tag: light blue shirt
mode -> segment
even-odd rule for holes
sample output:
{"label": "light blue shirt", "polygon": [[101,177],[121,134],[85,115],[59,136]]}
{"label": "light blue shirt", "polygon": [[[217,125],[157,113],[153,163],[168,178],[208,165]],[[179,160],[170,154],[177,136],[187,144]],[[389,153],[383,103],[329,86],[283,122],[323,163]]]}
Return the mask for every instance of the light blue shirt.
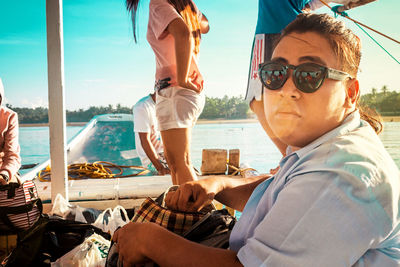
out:
{"label": "light blue shirt", "polygon": [[247,203],[240,219],[233,229],[230,239],[230,248],[238,253],[238,257],[243,266],[400,266],[400,237],[399,212],[400,176],[399,171],[378,137],[368,123],[360,119],[358,110],[347,117],[342,125],[324,135],[305,147],[292,153],[288,150],[288,154],[280,163],[280,170],[274,177],[263,182],[254,191]]}

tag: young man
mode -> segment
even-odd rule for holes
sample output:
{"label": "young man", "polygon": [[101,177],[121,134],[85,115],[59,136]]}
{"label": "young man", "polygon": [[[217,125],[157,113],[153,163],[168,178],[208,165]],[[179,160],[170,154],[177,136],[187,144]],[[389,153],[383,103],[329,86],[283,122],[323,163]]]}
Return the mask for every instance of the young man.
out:
{"label": "young man", "polygon": [[[252,51],[250,64],[246,97],[251,109],[256,115],[260,123],[268,135],[283,155],[285,155],[287,146],[273,133],[265,117],[264,106],[262,95],[263,86],[258,77],[258,68],[260,64],[271,59],[274,42],[279,38],[281,31],[303,11],[312,11],[324,6],[320,0],[304,0],[298,1],[282,0],[278,1],[274,0],[259,0],[258,13],[258,17]],[[371,2],[375,0],[325,0],[326,4],[331,2],[344,5],[342,9],[347,9],[355,7],[361,4],[365,4],[366,1]]]}
{"label": "young man", "polygon": [[259,66],[260,78],[265,86],[264,98],[266,118],[274,134],[287,146],[286,155],[281,161],[279,170],[272,178],[262,177],[243,179],[216,177],[184,184],[176,191],[167,195],[166,204],[173,209],[190,211],[197,210],[215,197],[218,201],[243,212],[231,233],[229,250],[207,247],[184,239],[153,223],[129,223],[114,234],[120,258],[124,266],[151,260],[162,266],[380,266],[400,266],[400,176],[398,168],[385,149],[378,136],[382,125],[363,111],[358,104],[360,93],[357,74],[361,56],[360,40],[340,22],[325,14],[301,14],[285,29],[274,50],[271,61]]}
{"label": "young man", "polygon": [[169,170],[166,165],[165,160],[163,157],[163,145],[160,139],[160,134],[157,128],[157,121],[155,111],[155,104],[156,94],[152,93],[138,101],[133,108],[134,126],[136,150],[142,162],[142,166],[151,170],[154,174],[163,175],[168,174]]}

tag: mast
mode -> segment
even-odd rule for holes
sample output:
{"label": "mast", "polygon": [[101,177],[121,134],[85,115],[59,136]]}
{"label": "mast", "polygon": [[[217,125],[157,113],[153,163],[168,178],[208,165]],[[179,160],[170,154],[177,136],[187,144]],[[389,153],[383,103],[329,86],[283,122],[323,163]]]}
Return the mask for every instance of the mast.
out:
{"label": "mast", "polygon": [[57,194],[60,193],[64,198],[68,200],[68,181],[67,168],[66,137],[66,122],[64,94],[64,65],[63,42],[63,27],[62,4],[62,0],[46,0],[47,44],[48,70],[49,125],[50,147],[51,169],[51,196],[53,204]]}

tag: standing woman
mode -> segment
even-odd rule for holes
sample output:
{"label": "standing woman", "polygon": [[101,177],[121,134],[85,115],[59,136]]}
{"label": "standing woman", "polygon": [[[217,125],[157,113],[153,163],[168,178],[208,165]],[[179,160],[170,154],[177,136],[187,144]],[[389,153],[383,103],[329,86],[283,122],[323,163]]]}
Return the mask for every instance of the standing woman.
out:
{"label": "standing woman", "polygon": [[[156,60],[156,114],[164,145],[166,158],[171,171],[171,175],[173,184],[181,184],[188,181],[197,180],[190,158],[191,131],[205,104],[205,96],[203,92],[203,78],[198,68],[199,47],[201,35],[209,31],[208,20],[197,8],[192,0],[150,0],[147,39],[155,54]],[[135,28],[136,24],[136,14],[139,0],[126,0],[127,8],[131,13],[135,42],[136,38]]]}

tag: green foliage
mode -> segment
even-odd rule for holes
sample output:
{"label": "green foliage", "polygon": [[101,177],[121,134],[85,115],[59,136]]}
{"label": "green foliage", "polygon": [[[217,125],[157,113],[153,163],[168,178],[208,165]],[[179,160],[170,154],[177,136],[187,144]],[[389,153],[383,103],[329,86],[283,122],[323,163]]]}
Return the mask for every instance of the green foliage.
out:
{"label": "green foliage", "polygon": [[[225,95],[224,98],[206,97],[206,103],[203,111],[200,117],[202,119],[241,119],[248,118],[251,112],[247,103],[242,96],[236,97],[229,97]],[[367,94],[361,96],[360,104],[377,110],[382,116],[400,116],[400,93],[395,91],[390,91],[387,86],[384,86],[379,90],[372,88],[371,93]],[[131,108],[125,107],[118,104],[115,108],[111,105],[104,107],[103,106],[97,107],[92,106],[85,110],[81,109],[74,111],[66,111],[67,122],[87,122],[95,116],[100,114],[131,113]],[[6,105],[18,113],[20,123],[48,123],[48,109],[43,107],[31,108],[19,108]]]}
{"label": "green foliage", "polygon": [[226,94],[222,99],[218,98],[206,97],[206,103],[203,111],[199,119],[220,119],[218,118],[227,119],[243,119],[248,117],[249,110],[249,106],[242,96],[229,98]]}
{"label": "green foliage", "polygon": [[[227,119],[240,119],[248,117],[249,107],[248,105],[242,97],[232,97],[224,96],[222,99],[218,98],[212,98],[206,97],[206,104],[200,118],[207,119],[216,119],[220,118]],[[87,122],[95,116],[101,114],[106,114],[125,113],[129,114],[132,113],[132,108],[124,107],[119,104],[114,108],[112,105],[105,107],[104,106],[96,107],[92,106],[85,110],[81,109],[73,111],[66,111],[67,122]],[[33,108],[19,108],[8,105],[8,107],[18,113],[19,121],[21,124],[26,123],[48,123],[48,109],[43,107]]]}
{"label": "green foliage", "polygon": [[[105,107],[102,106],[98,107],[90,107],[86,110],[81,109],[74,111],[66,111],[67,122],[87,122],[95,116],[101,114],[131,113],[131,109],[127,107],[122,107],[119,103],[115,109],[112,105]],[[7,105],[11,109],[18,113],[19,123],[48,123],[48,109],[46,108],[40,107],[32,109],[33,108],[22,108],[14,107]]]}
{"label": "green foliage", "polygon": [[379,93],[376,88],[372,88],[372,92],[361,96],[361,100],[360,104],[363,106],[366,106],[370,108],[376,109],[381,115],[386,116],[400,116],[400,93],[395,91],[390,91],[387,86],[383,86]]}

